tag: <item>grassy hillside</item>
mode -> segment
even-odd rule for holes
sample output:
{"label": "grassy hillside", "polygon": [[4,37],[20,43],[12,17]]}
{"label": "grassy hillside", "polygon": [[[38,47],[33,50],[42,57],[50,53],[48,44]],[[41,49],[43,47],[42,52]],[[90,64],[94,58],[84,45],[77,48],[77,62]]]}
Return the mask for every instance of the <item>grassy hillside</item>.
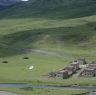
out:
{"label": "grassy hillside", "polygon": [[95,15],[96,2],[93,0],[87,0],[89,1],[83,0],[79,1],[79,0],[39,0],[31,0],[28,2],[21,3],[18,5],[14,6],[10,8],[0,12],[1,23],[0,24],[0,30],[2,35],[0,35],[0,42],[2,43],[18,45],[25,45],[25,43],[28,45],[35,45],[35,43],[42,46],[44,44],[54,45],[55,43],[55,46],[60,43],[61,45],[68,44],[83,44],[94,45],[95,43],[95,38],[96,32],[95,34],[96,28],[95,22],[91,21],[92,20],[88,21],[88,18],[83,18],[85,17]]}
{"label": "grassy hillside", "polygon": [[20,4],[17,6],[15,6],[10,9],[3,11],[3,14],[1,11],[1,17],[5,16],[3,17],[6,18],[30,18],[28,17],[33,18],[31,17],[37,18],[52,19],[59,19],[74,18],[88,16],[96,14],[95,7],[96,9],[96,2],[93,0],[87,0],[89,1],[85,0],[58,0],[60,1],[56,0],[30,0],[29,2],[25,2],[21,4]]}
{"label": "grassy hillside", "polygon": [[16,45],[24,47],[30,46],[30,47],[38,45],[37,47],[38,47],[42,46],[47,45],[48,48],[48,44],[50,46],[58,47],[59,44],[61,47],[65,45],[65,46],[68,45],[73,45],[71,44],[75,45],[76,44],[78,46],[85,47],[83,46],[89,47],[96,46],[96,40],[95,42],[96,36],[96,23],[87,23],[87,24],[75,26],[73,27],[63,27],[47,28],[33,29],[22,31],[17,32],[1,36],[0,39],[0,43],[4,43],[10,45]]}
{"label": "grassy hillside", "polygon": [[87,0],[89,1],[83,0],[38,0],[31,0],[27,2],[23,2],[10,8],[0,11],[0,42],[1,46],[3,44],[11,45],[16,47],[29,48],[47,48],[45,49],[54,48],[59,48],[74,47],[74,46],[79,48],[82,49],[87,48],[85,49],[91,48],[91,49],[95,48],[96,40],[96,18],[95,13],[96,2],[93,0]]}

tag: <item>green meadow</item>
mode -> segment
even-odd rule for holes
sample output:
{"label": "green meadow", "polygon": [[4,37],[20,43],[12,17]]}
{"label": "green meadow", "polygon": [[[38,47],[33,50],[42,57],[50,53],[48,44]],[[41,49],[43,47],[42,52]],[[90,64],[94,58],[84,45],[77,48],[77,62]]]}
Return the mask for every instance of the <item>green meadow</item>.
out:
{"label": "green meadow", "polygon": [[25,89],[27,88],[4,88],[0,89],[2,91],[6,89],[7,90],[5,91],[12,92],[24,95],[45,95],[46,92],[46,95],[85,95],[85,94],[89,92],[85,90],[74,90],[76,91],[72,90],[64,90],[60,89],[62,90],[48,89],[35,89],[31,88],[28,90]]}

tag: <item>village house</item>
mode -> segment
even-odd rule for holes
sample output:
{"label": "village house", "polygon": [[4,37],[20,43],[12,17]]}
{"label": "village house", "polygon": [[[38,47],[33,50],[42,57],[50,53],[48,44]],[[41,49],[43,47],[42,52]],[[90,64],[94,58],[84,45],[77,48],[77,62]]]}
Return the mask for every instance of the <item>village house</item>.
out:
{"label": "village house", "polygon": [[95,77],[96,75],[96,62],[93,62],[91,63],[85,68],[84,69],[80,74],[79,76],[86,77]]}
{"label": "village house", "polygon": [[75,67],[70,65],[70,66],[67,67],[63,70],[67,70],[68,72],[68,74],[69,76],[76,72]]}
{"label": "village house", "polygon": [[69,65],[72,66],[73,66],[75,70],[78,70],[79,68],[79,63],[75,62],[74,62]]}
{"label": "village house", "polygon": [[84,59],[86,58],[78,58],[77,60],[80,66],[81,65],[87,64],[86,60]]}
{"label": "village house", "polygon": [[96,62],[93,62],[88,65],[88,66],[95,67],[96,67]]}
{"label": "village house", "polygon": [[95,71],[94,69],[90,68],[86,68],[82,71],[84,72],[81,72],[80,76],[83,77],[95,77],[96,76]]}
{"label": "village house", "polygon": [[69,77],[68,72],[67,70],[62,70],[58,72],[57,72],[56,76],[59,77],[63,77],[61,78],[65,79]]}
{"label": "village house", "polygon": [[91,68],[96,68],[96,64],[89,64],[88,67]]}

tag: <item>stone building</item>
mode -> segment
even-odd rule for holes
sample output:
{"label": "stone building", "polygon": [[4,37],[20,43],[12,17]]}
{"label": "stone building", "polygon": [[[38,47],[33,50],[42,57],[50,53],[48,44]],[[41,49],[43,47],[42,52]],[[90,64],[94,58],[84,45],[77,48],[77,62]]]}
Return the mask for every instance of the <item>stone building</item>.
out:
{"label": "stone building", "polygon": [[67,70],[62,70],[58,72],[57,72],[56,76],[59,77],[63,77],[61,78],[65,79],[69,77],[68,72]]}
{"label": "stone building", "polygon": [[91,68],[86,68],[82,71],[84,72],[81,72],[80,76],[85,77],[95,77],[96,76],[95,71],[95,69]]}
{"label": "stone building", "polygon": [[75,70],[78,70],[79,68],[79,64],[76,62],[74,62],[69,65],[72,66],[73,66]]}
{"label": "stone building", "polygon": [[96,64],[90,64],[89,63],[88,68],[96,68]]}
{"label": "stone building", "polygon": [[85,68],[84,69],[80,74],[79,76],[86,77],[95,77],[96,75],[96,62],[93,62],[91,63]]}
{"label": "stone building", "polygon": [[80,65],[84,65],[87,64],[87,60],[86,62],[85,58],[78,58],[77,60]]}
{"label": "stone building", "polygon": [[70,65],[70,66],[67,67],[63,70],[67,70],[68,72],[68,74],[69,76],[76,72],[76,71],[75,67]]}

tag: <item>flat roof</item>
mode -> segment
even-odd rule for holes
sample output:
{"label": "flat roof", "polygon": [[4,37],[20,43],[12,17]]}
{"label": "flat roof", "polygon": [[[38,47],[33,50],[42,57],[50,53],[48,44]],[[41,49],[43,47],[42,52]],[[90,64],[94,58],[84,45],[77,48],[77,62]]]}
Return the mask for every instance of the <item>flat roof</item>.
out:
{"label": "flat roof", "polygon": [[92,70],[93,72],[94,68],[86,68],[83,70]]}

